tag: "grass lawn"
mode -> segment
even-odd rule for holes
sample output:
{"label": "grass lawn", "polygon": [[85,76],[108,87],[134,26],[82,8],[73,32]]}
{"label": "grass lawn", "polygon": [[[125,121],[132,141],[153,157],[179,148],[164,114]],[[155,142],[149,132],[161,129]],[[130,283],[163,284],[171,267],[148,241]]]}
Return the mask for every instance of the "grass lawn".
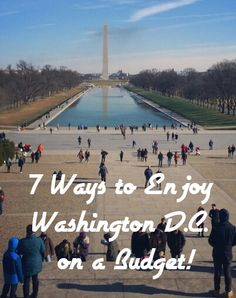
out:
{"label": "grass lawn", "polygon": [[0,112],[0,126],[4,127],[5,126],[15,126],[23,124],[25,122],[29,123],[38,118],[48,111],[60,104],[68,98],[78,93],[84,89],[84,87],[79,86],[63,92],[61,92],[50,97],[43,98],[34,102],[30,102],[29,104],[24,104],[18,108],[11,110]]}
{"label": "grass lawn", "polygon": [[195,122],[200,125],[206,127],[211,127],[236,126],[236,116],[229,115],[223,114],[213,110],[208,109],[205,107],[200,107],[197,105],[186,101],[180,98],[171,98],[157,94],[156,92],[150,91],[145,91],[144,89],[132,87],[128,87],[127,89],[140,95],[156,103],[162,107],[166,108],[177,113],[185,118]]}

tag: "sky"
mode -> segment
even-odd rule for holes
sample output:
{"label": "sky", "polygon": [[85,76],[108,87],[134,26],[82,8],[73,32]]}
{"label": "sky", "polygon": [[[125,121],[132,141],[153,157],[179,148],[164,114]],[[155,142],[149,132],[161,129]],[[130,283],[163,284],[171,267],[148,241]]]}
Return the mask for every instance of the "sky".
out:
{"label": "sky", "polygon": [[108,24],[109,32],[109,73],[115,72],[121,69],[125,72],[134,74],[142,70],[155,68],[160,70],[173,68],[178,71],[190,67],[202,72],[214,64],[225,59],[231,60],[236,58],[236,0],[83,0],[0,0],[0,68],[4,68],[10,64],[13,68],[19,60],[23,60],[36,66],[41,67],[47,64],[57,67],[64,66],[82,73],[100,73],[102,68],[102,29],[104,24]]}

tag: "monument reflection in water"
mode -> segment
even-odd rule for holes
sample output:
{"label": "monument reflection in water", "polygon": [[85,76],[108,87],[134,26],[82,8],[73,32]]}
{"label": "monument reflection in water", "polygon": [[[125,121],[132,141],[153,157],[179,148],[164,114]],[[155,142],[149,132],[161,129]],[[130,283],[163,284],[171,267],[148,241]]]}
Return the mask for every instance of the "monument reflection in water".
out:
{"label": "monument reflection in water", "polygon": [[94,88],[63,112],[57,117],[49,123],[49,126],[55,126],[58,124],[61,126],[68,126],[69,122],[73,126],[77,127],[78,125],[82,125],[90,127],[95,127],[96,125],[105,126],[116,126],[122,124],[127,126],[132,125],[142,126],[145,123],[152,123],[153,126],[158,125],[159,127],[164,125],[169,126],[176,121],[151,108],[144,104],[140,103],[133,99],[127,91],[121,88],[115,87],[116,88],[106,87],[102,88]]}

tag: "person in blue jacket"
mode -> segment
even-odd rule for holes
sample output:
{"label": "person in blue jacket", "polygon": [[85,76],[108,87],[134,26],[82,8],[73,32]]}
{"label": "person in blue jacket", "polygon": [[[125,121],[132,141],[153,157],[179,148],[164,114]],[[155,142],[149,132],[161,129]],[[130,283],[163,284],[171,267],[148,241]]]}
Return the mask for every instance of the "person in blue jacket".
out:
{"label": "person in blue jacket", "polygon": [[18,282],[23,283],[23,276],[21,259],[17,252],[17,249],[19,241],[17,238],[13,237],[9,240],[7,251],[4,253],[3,260],[4,286],[2,292],[2,298],[7,298],[7,296],[10,289],[10,298],[14,298],[16,297],[16,293]]}
{"label": "person in blue jacket", "polygon": [[18,251],[21,256],[22,254],[22,262],[24,277],[24,283],[23,288],[24,298],[29,298],[30,284],[30,280],[32,277],[33,288],[33,292],[30,297],[35,298],[38,296],[38,292],[39,284],[38,275],[42,269],[42,262],[44,258],[44,251],[45,249],[44,244],[41,238],[36,236],[32,229],[32,225],[28,225],[26,229],[26,238],[21,239],[19,243]]}

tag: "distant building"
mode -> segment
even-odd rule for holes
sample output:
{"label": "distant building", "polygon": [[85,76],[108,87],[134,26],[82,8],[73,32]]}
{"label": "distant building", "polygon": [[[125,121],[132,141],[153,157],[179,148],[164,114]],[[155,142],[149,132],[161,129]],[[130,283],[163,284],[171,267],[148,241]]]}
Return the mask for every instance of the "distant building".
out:
{"label": "distant building", "polygon": [[129,78],[129,74],[127,73],[125,73],[121,70],[117,71],[116,73],[112,73],[109,77],[109,79],[116,80],[128,80]]}

